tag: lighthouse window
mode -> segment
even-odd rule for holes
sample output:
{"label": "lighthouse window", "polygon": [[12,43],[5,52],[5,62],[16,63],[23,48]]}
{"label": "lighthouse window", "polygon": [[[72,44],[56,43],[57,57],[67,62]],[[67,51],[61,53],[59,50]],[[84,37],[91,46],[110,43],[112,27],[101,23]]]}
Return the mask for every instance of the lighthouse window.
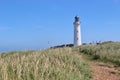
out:
{"label": "lighthouse window", "polygon": [[78,41],[78,36],[77,39]]}

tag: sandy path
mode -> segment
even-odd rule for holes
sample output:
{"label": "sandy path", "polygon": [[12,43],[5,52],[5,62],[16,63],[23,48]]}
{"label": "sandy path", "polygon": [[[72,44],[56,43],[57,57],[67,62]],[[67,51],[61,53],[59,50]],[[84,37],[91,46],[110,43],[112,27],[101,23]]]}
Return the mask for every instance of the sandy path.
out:
{"label": "sandy path", "polygon": [[119,71],[120,67],[115,67],[106,65],[105,63],[99,62],[90,62],[90,66],[93,73],[93,79],[91,80],[120,80],[120,69]]}

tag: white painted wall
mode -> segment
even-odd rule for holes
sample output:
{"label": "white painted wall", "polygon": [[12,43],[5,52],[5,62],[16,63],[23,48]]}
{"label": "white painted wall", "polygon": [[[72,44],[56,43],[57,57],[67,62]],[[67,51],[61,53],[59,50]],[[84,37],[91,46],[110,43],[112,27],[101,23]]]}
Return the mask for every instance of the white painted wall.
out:
{"label": "white painted wall", "polygon": [[74,46],[78,46],[82,45],[81,40],[81,36],[80,23],[79,21],[75,21],[74,24]]}

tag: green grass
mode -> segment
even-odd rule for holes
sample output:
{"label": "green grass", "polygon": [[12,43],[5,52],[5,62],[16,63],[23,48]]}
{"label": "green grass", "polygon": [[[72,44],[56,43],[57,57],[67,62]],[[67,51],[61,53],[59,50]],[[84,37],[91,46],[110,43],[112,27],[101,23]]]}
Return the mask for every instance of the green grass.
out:
{"label": "green grass", "polygon": [[91,72],[90,72],[88,64],[77,54],[75,54],[75,51],[71,48],[58,48],[56,49],[51,49],[39,51],[18,51],[5,53],[1,53],[0,56],[0,80],[90,80],[91,78]]}
{"label": "green grass", "polygon": [[117,65],[120,66],[120,43],[118,42],[114,42],[112,43],[108,43],[96,45],[84,45],[80,47],[77,47],[77,48],[79,51],[80,52],[85,54],[91,56],[93,60],[99,60],[105,62],[112,63]]}

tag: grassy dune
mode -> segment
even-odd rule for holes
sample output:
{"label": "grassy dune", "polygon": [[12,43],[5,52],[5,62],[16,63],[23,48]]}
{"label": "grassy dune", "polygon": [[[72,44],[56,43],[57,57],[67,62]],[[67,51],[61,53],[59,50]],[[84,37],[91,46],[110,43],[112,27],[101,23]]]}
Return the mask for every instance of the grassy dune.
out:
{"label": "grassy dune", "polygon": [[82,60],[78,54],[75,54],[74,50],[71,49],[73,48],[59,48],[57,49],[51,49],[40,51],[20,51],[5,53],[0,54],[0,80],[90,80],[91,78],[91,73],[87,64],[83,59]]}
{"label": "grassy dune", "polygon": [[90,56],[93,56],[91,57],[95,60],[97,60],[97,59],[102,61],[107,62],[113,63],[119,66],[120,66],[120,43],[118,42],[114,42],[110,43],[104,43],[97,45],[84,45],[80,47],[76,48],[79,49],[80,52],[86,54]]}

